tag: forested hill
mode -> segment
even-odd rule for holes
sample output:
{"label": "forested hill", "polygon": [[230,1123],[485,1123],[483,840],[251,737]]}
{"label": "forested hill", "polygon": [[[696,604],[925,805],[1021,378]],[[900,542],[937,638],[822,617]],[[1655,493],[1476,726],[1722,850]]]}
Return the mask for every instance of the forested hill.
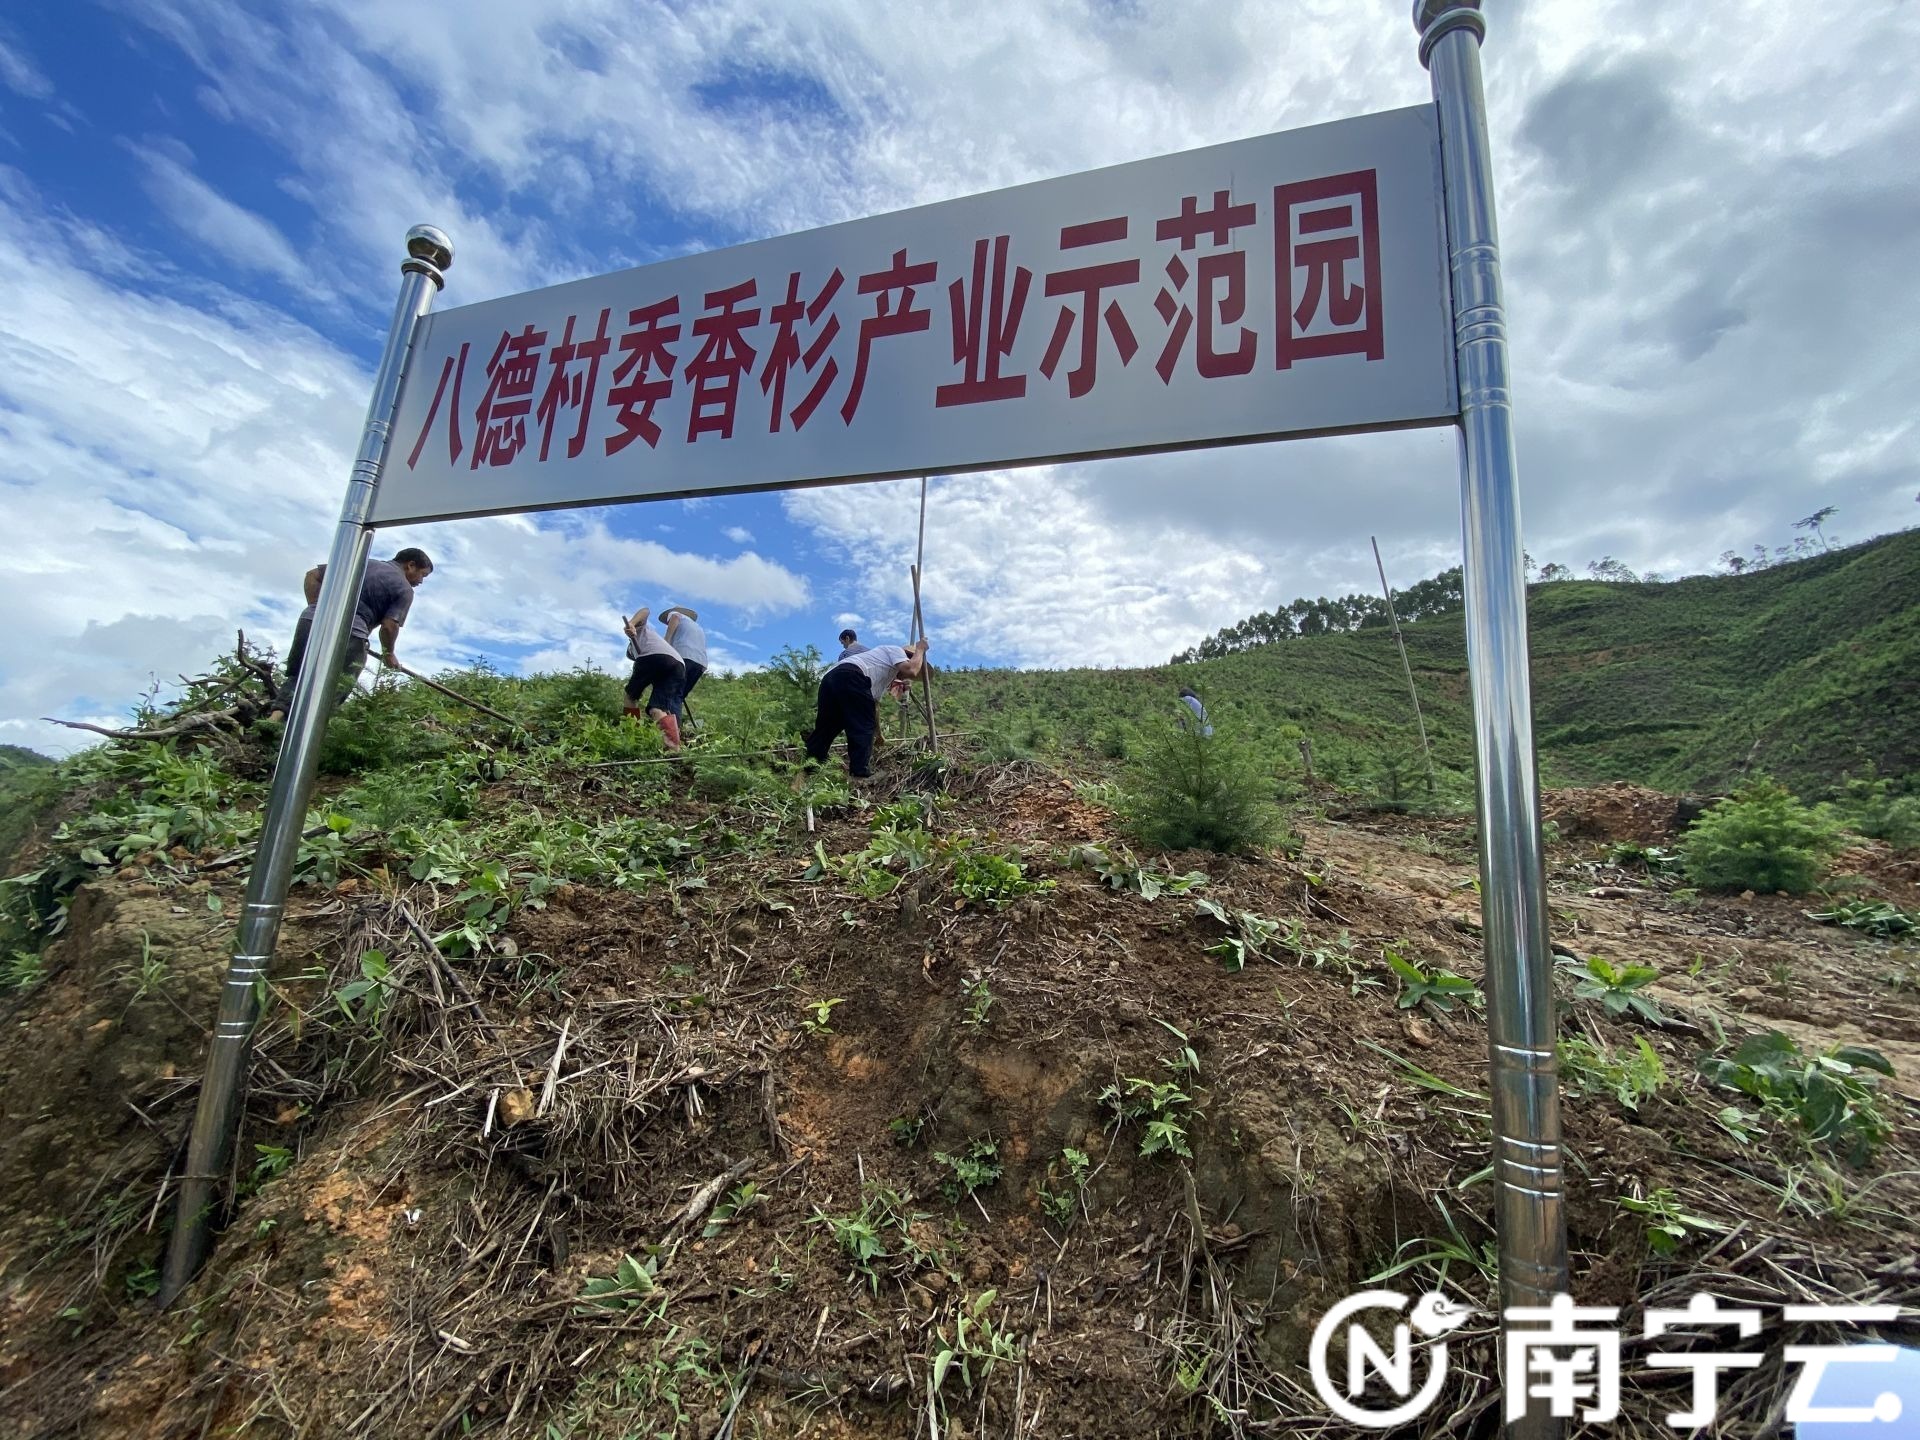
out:
{"label": "forested hill", "polygon": [[[1771,772],[1806,794],[1826,794],[1846,772],[1904,776],[1920,770],[1920,531],[1911,531],[1746,573],[1655,583],[1561,580],[1530,587],[1530,620],[1537,727],[1543,770],[1551,783],[1629,779],[1670,789],[1719,788],[1751,768]],[[943,684],[942,703],[960,720],[992,726],[1025,745],[1084,744],[1123,754],[1130,730],[1169,709],[1178,685],[1193,685],[1220,721],[1267,740],[1278,764],[1297,763],[1297,738],[1311,741],[1319,771],[1344,779],[1399,764],[1416,741],[1406,686],[1389,628],[1364,626],[1342,633],[1310,634],[1190,663],[1137,671],[964,672]],[[1458,772],[1471,764],[1462,614],[1455,609],[1403,625],[1437,759]]]}

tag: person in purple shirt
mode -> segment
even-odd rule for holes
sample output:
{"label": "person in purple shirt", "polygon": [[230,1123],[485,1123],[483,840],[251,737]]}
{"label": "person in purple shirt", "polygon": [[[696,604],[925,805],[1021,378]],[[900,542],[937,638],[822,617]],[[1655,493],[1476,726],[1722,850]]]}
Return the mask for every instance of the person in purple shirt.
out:
{"label": "person in purple shirt", "polygon": [[[410,611],[413,592],[435,569],[425,551],[411,547],[398,551],[391,561],[372,559],[367,562],[333,701],[336,706],[352,689],[368,657],[370,636],[376,628],[380,636],[382,664],[397,665],[397,636]],[[327,566],[320,564],[309,570],[304,577],[305,608],[297,622],[295,635],[287,655],[287,672],[266,719],[280,722],[289,710],[306,651],[317,600]]]}

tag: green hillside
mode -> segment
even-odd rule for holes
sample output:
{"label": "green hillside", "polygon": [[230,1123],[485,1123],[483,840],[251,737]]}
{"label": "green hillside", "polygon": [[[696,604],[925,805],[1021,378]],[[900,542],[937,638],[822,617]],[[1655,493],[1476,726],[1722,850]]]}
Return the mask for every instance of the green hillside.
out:
{"label": "green hillside", "polygon": [[[1563,581],[1531,587],[1530,612],[1537,731],[1544,775],[1550,784],[1631,780],[1669,790],[1721,788],[1747,765],[1772,772],[1806,795],[1825,795],[1847,771],[1901,775],[1920,770],[1920,532],[1907,532],[1753,573],[1655,583]],[[1298,737],[1310,739],[1317,774],[1360,782],[1418,743],[1391,632],[1373,628],[1278,642],[1212,660],[1140,670],[962,671],[942,676],[938,698],[951,726],[983,726],[1015,750],[1072,746],[1125,754],[1131,729],[1171,714],[1178,685],[1192,685],[1217,719],[1263,737],[1278,767],[1299,768]],[[1437,761],[1458,773],[1470,768],[1471,748],[1462,615],[1455,613],[1404,628]]]}

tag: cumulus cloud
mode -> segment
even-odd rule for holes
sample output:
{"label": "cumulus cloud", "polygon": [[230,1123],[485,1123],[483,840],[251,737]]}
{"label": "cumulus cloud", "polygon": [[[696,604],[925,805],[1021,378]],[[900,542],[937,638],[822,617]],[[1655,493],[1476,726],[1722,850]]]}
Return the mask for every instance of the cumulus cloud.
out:
{"label": "cumulus cloud", "polygon": [[[11,462],[0,482],[24,538],[0,585],[20,621],[0,646],[0,725],[45,738],[26,718],[55,706],[101,713],[243,623],[285,634],[300,570],[327,537],[405,227],[433,219],[457,245],[449,304],[897,207],[1426,99],[1404,0],[1276,6],[1256,0],[995,6],[581,0],[562,9],[473,0],[453,25],[423,25],[383,0],[263,8],[226,0],[151,0],[128,29],[158,67],[185,67],[205,123],[240,125],[276,158],[290,219],[160,134],[135,146],[146,192],[185,234],[283,288],[274,260],[297,235],[314,290],[339,298],[298,319],[140,249],[102,216],[57,216],[0,173],[0,420]],[[1911,524],[1920,453],[1910,394],[1920,361],[1912,156],[1920,147],[1920,13],[1893,0],[1832,7],[1811,27],[1786,10],[1540,0],[1495,14],[1484,58],[1500,205],[1528,549],[1576,567],[1603,554],[1667,573],[1711,567],[1718,551],[1786,540],[1792,520],[1830,503],[1843,539]],[[1399,584],[1458,561],[1459,515],[1453,436],[1430,430],[935,480],[929,516],[926,601],[937,650],[1032,665],[1160,660],[1215,627],[1294,596],[1372,589],[1371,533]],[[811,542],[805,573],[748,551],[726,560],[624,535],[599,512],[408,529],[443,560],[406,639],[417,657],[465,658],[480,644],[530,665],[618,662],[609,617],[645,599],[737,604],[741,627],[812,604],[883,639],[905,634],[916,486],[795,492],[780,510]],[[10,33],[0,37],[0,85],[44,101],[54,84]],[[68,537],[92,533],[98,558],[77,557]],[[718,531],[734,547],[762,543],[735,525]]]}
{"label": "cumulus cloud", "polygon": [[[0,604],[12,621],[0,637],[0,738],[51,750],[71,749],[75,739],[37,717],[118,714],[137,693],[201,665],[243,626],[255,640],[283,646],[300,604],[299,575],[325,554],[371,381],[365,369],[312,331],[231,292],[209,291],[130,251],[117,254],[118,271],[103,274],[73,261],[95,247],[86,229],[44,209],[14,176],[0,221],[0,429],[10,464],[0,482],[9,524],[8,564],[0,569]],[[403,652],[418,664],[464,663],[480,645],[510,658],[521,649],[619,661],[618,615],[635,591],[667,591],[677,598],[723,601],[748,618],[791,610],[809,598],[805,578],[754,554],[718,559],[611,533],[601,512],[554,518],[511,517],[383,532],[376,553],[412,543],[426,546],[439,563],[403,636]]]}

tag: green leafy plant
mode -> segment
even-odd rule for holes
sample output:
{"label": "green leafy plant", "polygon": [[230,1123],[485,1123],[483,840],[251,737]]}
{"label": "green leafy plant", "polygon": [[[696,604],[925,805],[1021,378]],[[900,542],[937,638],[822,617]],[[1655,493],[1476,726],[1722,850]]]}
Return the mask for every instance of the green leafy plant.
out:
{"label": "green leafy plant", "polygon": [[256,1157],[251,1178],[253,1186],[257,1188],[284,1174],[291,1165],[296,1155],[292,1148],[268,1144],[255,1144]]}
{"label": "green leafy plant", "polygon": [[1657,1053],[1643,1036],[1634,1036],[1634,1048],[1622,1057],[1577,1035],[1563,1038],[1557,1045],[1561,1079],[1571,1095],[1609,1094],[1626,1109],[1637,1111],[1641,1101],[1656,1093],[1666,1080],[1666,1073]]}
{"label": "green leafy plant", "polygon": [[[1073,1147],[1064,1147],[1057,1161],[1049,1164],[1047,1172],[1047,1184],[1039,1188],[1038,1195],[1043,1211],[1051,1218],[1062,1225],[1070,1223],[1080,1211],[1083,1193],[1091,1170],[1090,1158],[1082,1151]],[[1048,1187],[1056,1183],[1063,1187],[1057,1190]]]}
{"label": "green leafy plant", "polygon": [[1778,1030],[1748,1037],[1730,1058],[1705,1057],[1699,1066],[1709,1082],[1739,1091],[1759,1101],[1767,1112],[1793,1123],[1809,1141],[1825,1143],[1843,1151],[1851,1164],[1864,1165],[1892,1131],[1877,1100],[1877,1076],[1893,1077],[1895,1069],[1882,1053],[1865,1047],[1841,1045],[1815,1055],[1804,1054],[1796,1041]]}
{"label": "green leafy plant", "polygon": [[961,1022],[969,1027],[984,1028],[988,1022],[988,1015],[997,998],[990,989],[987,977],[981,976],[966,989],[967,1008]]}
{"label": "green leafy plant", "polygon": [[8,989],[27,990],[39,984],[46,977],[47,969],[44,953],[23,949],[13,949],[9,954],[4,970],[0,970],[0,984]]}
{"label": "green leafy plant", "polygon": [[1068,854],[1069,867],[1093,869],[1107,887],[1117,891],[1134,893],[1151,902],[1165,895],[1184,895],[1208,883],[1207,873],[1196,870],[1177,875],[1162,871],[1141,862],[1123,846],[1116,851],[1103,846],[1087,844],[1074,847]]}
{"label": "green leafy plant", "polygon": [[1204,896],[1195,900],[1196,913],[1209,916],[1228,928],[1231,933],[1204,949],[1206,953],[1220,959],[1224,967],[1231,972],[1241,971],[1249,959],[1270,959],[1265,948],[1281,933],[1281,922],[1246,910],[1230,910]]}
{"label": "green leafy plant", "polygon": [[850,1275],[866,1279],[870,1289],[877,1289],[883,1262],[895,1258],[895,1252],[888,1247],[890,1238],[899,1245],[899,1257],[910,1265],[920,1254],[911,1237],[911,1226],[929,1218],[925,1213],[909,1212],[904,1197],[889,1188],[870,1182],[863,1191],[860,1211],[845,1215],[832,1215],[816,1209],[812,1220],[826,1229],[850,1264]]}
{"label": "green leafy plant", "polygon": [[1752,781],[1697,820],[1681,842],[1680,850],[1688,877],[1702,889],[1800,893],[1811,889],[1822,875],[1826,860],[1840,846],[1836,825],[1800,803],[1786,789],[1765,778]]}
{"label": "green leafy plant", "polygon": [[377,1026],[390,998],[390,963],[384,951],[370,949],[362,953],[359,965],[360,978],[342,986],[334,992],[335,1002],[348,1020],[364,1025]]}
{"label": "green leafy plant", "polygon": [[1621,1209],[1644,1218],[1646,1238],[1650,1249],[1658,1255],[1671,1255],[1688,1239],[1699,1233],[1724,1233],[1728,1227],[1723,1223],[1688,1213],[1682,1208],[1678,1197],[1672,1189],[1663,1187],[1649,1192],[1645,1197],[1621,1196],[1616,1202]]}
{"label": "green leafy plant", "polygon": [[805,1007],[812,1013],[801,1021],[802,1027],[807,1033],[815,1035],[831,1033],[830,1019],[833,1009],[845,1002],[841,997],[807,1002]]}
{"label": "green leafy plant", "polygon": [[988,1188],[999,1180],[1003,1173],[997,1144],[990,1136],[973,1139],[959,1156],[936,1151],[933,1158],[952,1173],[941,1184],[941,1193],[952,1204],[981,1189]]}
{"label": "green leafy plant", "polygon": [[734,1188],[714,1205],[710,1217],[703,1230],[703,1238],[713,1238],[765,1200],[765,1193],[756,1182],[745,1182]]}
{"label": "green leafy plant", "polygon": [[1139,1152],[1143,1158],[1167,1151],[1191,1159],[1187,1127],[1195,1105],[1189,1089],[1201,1070],[1198,1056],[1185,1033],[1161,1020],[1160,1024],[1181,1042],[1180,1049],[1160,1062],[1175,1078],[1165,1082],[1138,1077],[1126,1077],[1104,1089],[1096,1100],[1115,1117],[1116,1125],[1137,1122],[1143,1126]]}
{"label": "green leafy plant", "polygon": [[1891,902],[1860,899],[1835,904],[1823,911],[1805,911],[1807,918],[1824,923],[1857,930],[1877,938],[1894,939],[1920,933],[1920,912],[1907,910]]}
{"label": "green leafy plant", "polygon": [[574,1315],[587,1316],[607,1312],[622,1313],[652,1307],[655,1318],[665,1309],[666,1295],[657,1285],[658,1259],[652,1255],[642,1262],[629,1255],[624,1255],[610,1276],[588,1277],[578,1297],[582,1303],[574,1306]]}
{"label": "green leafy plant", "polygon": [[[936,1328],[937,1347],[932,1358],[928,1387],[935,1403],[945,1407],[940,1398],[948,1379],[957,1373],[962,1388],[969,1393],[986,1386],[998,1365],[1019,1363],[1022,1349],[1017,1336],[995,1324],[987,1312],[997,1297],[997,1290],[988,1289],[976,1297],[961,1302],[951,1338],[944,1326]],[[942,1433],[947,1431],[943,1420]]]}
{"label": "green leafy plant", "polygon": [[967,849],[957,854],[952,891],[963,901],[990,909],[1001,909],[1022,896],[1052,891],[1058,883],[1050,879],[1034,880],[1027,877],[1021,864],[1004,856]]}
{"label": "green leafy plant", "polygon": [[1412,1008],[1428,1001],[1442,1011],[1451,1011],[1456,1000],[1462,1001],[1476,1009],[1484,1002],[1481,993],[1470,981],[1441,967],[1428,968],[1401,955],[1393,946],[1383,947],[1383,955],[1400,984],[1399,1008]]}
{"label": "green leafy plant", "polygon": [[1638,867],[1653,873],[1677,871],[1682,863],[1680,855],[1674,850],[1655,845],[1648,845],[1632,841],[1625,841],[1613,844],[1608,856],[1609,863],[1622,867]]}
{"label": "green leafy plant", "polygon": [[1581,965],[1562,961],[1564,966],[1574,970],[1580,977],[1575,992],[1578,999],[1598,999],[1610,1016],[1622,1016],[1630,1010],[1654,1024],[1664,1024],[1666,1018],[1654,1000],[1641,992],[1660,976],[1655,967],[1630,962],[1617,966],[1600,957],[1590,957]]}

